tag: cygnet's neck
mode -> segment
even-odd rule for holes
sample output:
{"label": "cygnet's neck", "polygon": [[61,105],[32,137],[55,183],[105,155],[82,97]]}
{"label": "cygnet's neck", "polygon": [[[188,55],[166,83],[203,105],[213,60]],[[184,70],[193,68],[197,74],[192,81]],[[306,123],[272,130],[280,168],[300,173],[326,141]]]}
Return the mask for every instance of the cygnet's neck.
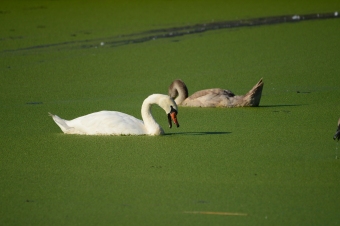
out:
{"label": "cygnet's neck", "polygon": [[[178,79],[174,81],[173,82],[170,86],[168,92],[171,98],[176,98],[175,101],[178,105],[182,103],[188,96],[188,90],[185,84],[182,80]],[[177,95],[177,99],[176,97]]]}

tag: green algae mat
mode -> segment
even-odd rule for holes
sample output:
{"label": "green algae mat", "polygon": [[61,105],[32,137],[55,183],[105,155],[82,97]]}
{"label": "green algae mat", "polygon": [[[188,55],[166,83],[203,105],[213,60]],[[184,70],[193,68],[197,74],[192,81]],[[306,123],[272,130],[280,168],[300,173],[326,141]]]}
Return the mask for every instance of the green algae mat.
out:
{"label": "green algae mat", "polygon": [[[1,108],[0,191],[0,225],[340,225],[340,158],[340,147],[333,139],[340,113],[340,50],[340,21],[338,17],[339,1],[287,1],[283,2],[261,1],[176,1],[100,1],[15,1],[3,1],[0,6],[0,104]],[[168,128],[166,116],[161,108],[154,106],[151,112],[165,131],[165,136],[96,136],[64,135],[47,112],[69,119],[102,110],[120,111],[140,118],[141,103],[149,94],[166,92],[172,80],[180,78],[185,82],[191,94],[201,89],[214,88],[230,89],[236,94],[245,94],[261,77],[265,82],[259,108],[179,108],[179,128]]]}

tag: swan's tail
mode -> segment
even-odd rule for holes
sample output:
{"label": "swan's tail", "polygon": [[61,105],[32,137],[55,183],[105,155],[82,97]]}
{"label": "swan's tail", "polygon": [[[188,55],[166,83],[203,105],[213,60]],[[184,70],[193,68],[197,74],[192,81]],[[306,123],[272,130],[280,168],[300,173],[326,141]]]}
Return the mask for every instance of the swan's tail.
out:
{"label": "swan's tail", "polygon": [[49,116],[51,116],[55,122],[65,134],[68,130],[69,130],[72,128],[70,127],[66,124],[65,120],[60,118],[59,116],[55,115],[52,114],[48,112]]}
{"label": "swan's tail", "polygon": [[259,82],[246,94],[243,96],[243,100],[244,106],[249,106],[253,107],[255,106],[259,106],[260,100],[261,100],[263,85],[264,85],[262,77]]}

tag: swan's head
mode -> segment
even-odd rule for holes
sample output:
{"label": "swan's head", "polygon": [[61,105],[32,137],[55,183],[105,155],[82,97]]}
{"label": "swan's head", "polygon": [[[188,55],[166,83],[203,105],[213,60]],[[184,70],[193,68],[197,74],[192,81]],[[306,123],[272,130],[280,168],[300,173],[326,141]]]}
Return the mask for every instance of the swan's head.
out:
{"label": "swan's head", "polygon": [[164,95],[161,101],[160,102],[160,106],[164,109],[168,116],[168,119],[169,127],[172,128],[172,121],[178,128],[179,126],[179,124],[177,119],[178,109],[177,105],[173,98],[172,98],[168,96]]}
{"label": "swan's head", "polygon": [[178,111],[172,106],[170,106],[171,108],[170,113],[168,113],[168,121],[170,129],[172,126],[172,120],[176,126],[179,127],[179,124],[177,119],[177,115]]}
{"label": "swan's head", "polygon": [[[178,109],[176,102],[172,98],[167,95],[161,94],[153,94],[144,100],[142,108],[142,116],[144,112],[145,114],[145,110],[144,106],[149,106],[148,108],[153,104],[157,104],[164,110],[168,117],[169,126],[171,129],[172,125],[172,121],[178,128],[179,126],[179,124],[177,119]],[[147,110],[149,111],[148,113],[150,114],[150,109]]]}

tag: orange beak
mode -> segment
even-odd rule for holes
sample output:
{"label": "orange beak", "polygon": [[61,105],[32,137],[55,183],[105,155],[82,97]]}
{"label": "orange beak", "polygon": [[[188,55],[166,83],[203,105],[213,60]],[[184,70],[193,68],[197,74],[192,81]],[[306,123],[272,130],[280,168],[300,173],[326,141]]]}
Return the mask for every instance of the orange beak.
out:
{"label": "orange beak", "polygon": [[177,118],[177,112],[171,105],[171,110],[169,114],[168,115],[169,128],[172,128],[172,120],[174,123],[174,125],[175,123],[178,128],[179,126],[179,124]]}

